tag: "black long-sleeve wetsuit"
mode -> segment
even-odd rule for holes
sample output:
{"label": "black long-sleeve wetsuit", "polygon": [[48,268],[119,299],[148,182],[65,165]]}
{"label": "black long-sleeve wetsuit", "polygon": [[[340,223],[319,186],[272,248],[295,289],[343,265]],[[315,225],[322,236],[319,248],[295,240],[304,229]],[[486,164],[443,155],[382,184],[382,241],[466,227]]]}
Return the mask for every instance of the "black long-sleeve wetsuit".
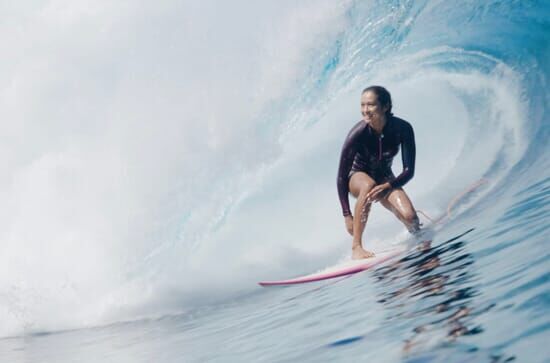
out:
{"label": "black long-sleeve wetsuit", "polygon": [[[381,134],[377,134],[375,130],[371,128],[369,124],[362,120],[353,127],[347,137],[342,149],[338,171],[337,184],[338,193],[344,216],[351,215],[348,196],[350,176],[357,171],[365,172],[379,184],[389,182],[392,188],[398,188],[406,184],[414,175],[416,149],[415,148],[414,132],[412,126],[405,120],[392,116],[387,118],[387,120]],[[393,159],[399,150],[399,145],[401,147],[403,170],[396,178],[392,172],[391,167]]]}

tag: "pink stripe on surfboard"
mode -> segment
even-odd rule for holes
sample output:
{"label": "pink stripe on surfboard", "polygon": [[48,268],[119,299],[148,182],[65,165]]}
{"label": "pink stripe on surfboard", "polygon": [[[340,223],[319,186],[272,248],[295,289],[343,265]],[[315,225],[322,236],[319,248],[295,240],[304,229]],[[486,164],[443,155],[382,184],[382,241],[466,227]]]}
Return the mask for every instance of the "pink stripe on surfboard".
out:
{"label": "pink stripe on surfboard", "polygon": [[259,282],[259,285],[263,286],[292,285],[318,281],[330,279],[353,274],[363,271],[386,261],[394,257],[403,252],[404,251],[395,251],[385,256],[375,257],[369,261],[362,264],[331,271],[324,273],[318,273],[286,280],[268,281]]}

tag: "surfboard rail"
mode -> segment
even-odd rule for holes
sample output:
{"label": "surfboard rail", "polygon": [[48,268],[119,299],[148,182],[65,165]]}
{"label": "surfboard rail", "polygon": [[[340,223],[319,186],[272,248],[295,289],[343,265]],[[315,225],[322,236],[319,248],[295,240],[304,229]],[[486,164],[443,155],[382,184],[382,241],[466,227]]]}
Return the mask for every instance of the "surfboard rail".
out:
{"label": "surfboard rail", "polygon": [[264,287],[273,286],[278,286],[293,285],[313,282],[332,279],[344,276],[355,274],[376,266],[402,253],[403,249],[397,249],[387,252],[382,252],[373,257],[361,260],[348,261],[345,263],[311,274],[290,279],[269,281],[262,281],[257,284]]}

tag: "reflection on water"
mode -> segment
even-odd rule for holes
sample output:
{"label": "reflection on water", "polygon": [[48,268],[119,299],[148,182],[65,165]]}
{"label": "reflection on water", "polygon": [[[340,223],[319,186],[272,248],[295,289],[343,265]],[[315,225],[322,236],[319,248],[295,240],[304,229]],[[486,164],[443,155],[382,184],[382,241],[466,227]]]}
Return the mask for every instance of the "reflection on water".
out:
{"label": "reflection on water", "polygon": [[[460,337],[481,334],[484,330],[477,318],[494,307],[494,304],[483,306],[476,304],[475,298],[481,294],[476,284],[475,261],[472,255],[466,251],[466,236],[475,229],[471,229],[434,247],[431,240],[422,241],[413,252],[395,263],[377,270],[374,275],[381,287],[382,294],[378,302],[385,305],[389,312],[386,322],[397,325],[414,327],[404,342],[402,349],[405,357],[413,357],[438,347],[444,347],[458,341]],[[491,362],[507,362],[515,360],[514,356],[490,355]],[[467,346],[467,352],[477,352],[478,348],[474,346]]]}

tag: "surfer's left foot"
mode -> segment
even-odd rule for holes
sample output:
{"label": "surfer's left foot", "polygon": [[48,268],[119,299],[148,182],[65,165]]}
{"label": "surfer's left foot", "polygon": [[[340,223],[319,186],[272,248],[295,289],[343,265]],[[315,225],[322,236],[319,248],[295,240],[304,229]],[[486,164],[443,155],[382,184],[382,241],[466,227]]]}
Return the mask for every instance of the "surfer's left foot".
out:
{"label": "surfer's left foot", "polygon": [[352,247],[352,259],[356,260],[358,259],[362,259],[372,257],[376,256],[375,255],[373,252],[365,250],[359,245]]}
{"label": "surfer's left foot", "polygon": [[418,243],[417,247],[418,251],[423,252],[425,252],[431,249],[431,240],[424,240],[419,243]]}

